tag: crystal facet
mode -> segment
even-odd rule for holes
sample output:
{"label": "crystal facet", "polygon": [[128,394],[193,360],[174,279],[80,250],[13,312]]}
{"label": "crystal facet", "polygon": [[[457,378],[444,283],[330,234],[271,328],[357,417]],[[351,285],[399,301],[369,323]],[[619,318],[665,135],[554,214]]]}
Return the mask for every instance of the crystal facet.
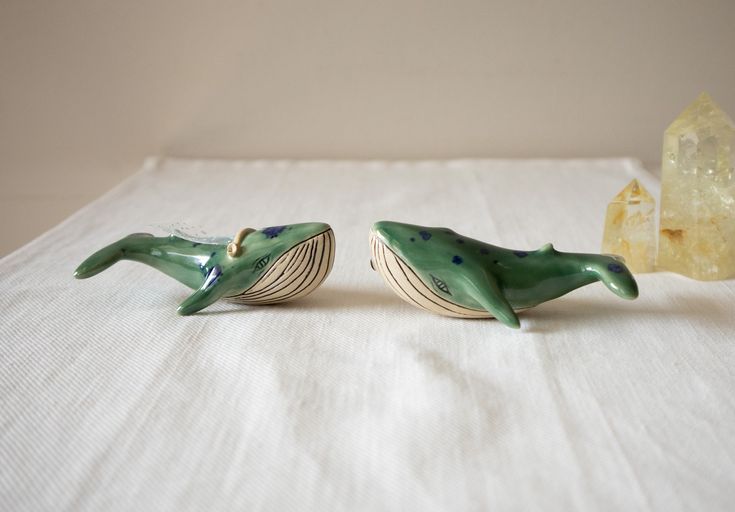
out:
{"label": "crystal facet", "polygon": [[662,181],[658,267],[701,280],[724,279],[735,276],[735,174],[733,170],[735,159],[735,126],[732,121],[706,93],[702,93],[665,131],[662,161]]}
{"label": "crystal facet", "polygon": [[654,270],[656,245],[655,210],[655,200],[635,178],[622,190],[612,200],[608,205],[602,247],[602,252],[622,256],[630,270],[635,273],[650,272]]}

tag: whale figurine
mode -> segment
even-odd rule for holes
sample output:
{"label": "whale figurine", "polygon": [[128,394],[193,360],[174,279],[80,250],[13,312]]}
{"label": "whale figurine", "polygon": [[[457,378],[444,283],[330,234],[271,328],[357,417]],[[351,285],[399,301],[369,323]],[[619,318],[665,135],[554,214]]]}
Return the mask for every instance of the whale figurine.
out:
{"label": "whale figurine", "polygon": [[322,223],[303,223],[269,227],[258,230],[248,228],[240,231],[232,240],[221,239],[221,243],[205,243],[176,236],[158,237],[145,233],[131,234],[105,247],[92,255],[79,265],[74,274],[75,278],[84,279],[95,275],[121,260],[137,261],[155,268],[196,291],[179,306],[178,314],[188,315],[205,308],[221,298],[249,305],[260,305],[280,303],[303,297],[313,291],[325,280],[333,265],[335,250],[334,235],[330,225]]}
{"label": "whale figurine", "polygon": [[443,315],[464,318],[496,318],[509,327],[516,328],[521,327],[516,312],[561,296],[577,288],[600,280],[615,294],[626,299],[635,299],[638,295],[637,283],[620,258],[605,255],[558,252],[550,243],[535,251],[510,250],[471,239],[446,228],[421,226],[388,221],[374,223],[370,234],[371,266],[380,273],[387,285],[404,300],[420,308]]}

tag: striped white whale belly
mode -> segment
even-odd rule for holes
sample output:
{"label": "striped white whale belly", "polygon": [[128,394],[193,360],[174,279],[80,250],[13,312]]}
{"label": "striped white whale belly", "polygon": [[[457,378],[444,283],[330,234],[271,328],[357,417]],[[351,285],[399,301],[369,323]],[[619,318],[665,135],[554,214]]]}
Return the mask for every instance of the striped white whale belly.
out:
{"label": "striped white whale belly", "polygon": [[376,269],[390,288],[400,297],[408,303],[431,312],[447,316],[462,318],[493,318],[487,311],[468,308],[449,301],[439,295],[422,281],[409,265],[398,256],[375,235],[371,234],[370,240],[372,259],[375,264]]}
{"label": "striped white whale belly", "polygon": [[243,304],[256,305],[265,305],[291,301],[307,295],[313,291],[324,281],[331,270],[333,264],[335,251],[334,232],[330,229],[295,246],[280,257],[259,280],[242,293],[226,299]]}

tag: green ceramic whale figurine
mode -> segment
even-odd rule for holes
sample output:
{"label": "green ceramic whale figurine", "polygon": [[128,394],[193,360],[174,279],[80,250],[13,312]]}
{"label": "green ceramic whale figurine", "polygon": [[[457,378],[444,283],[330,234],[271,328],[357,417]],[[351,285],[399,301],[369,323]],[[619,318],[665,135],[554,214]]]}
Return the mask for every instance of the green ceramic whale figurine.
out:
{"label": "green ceramic whale figurine", "polygon": [[333,231],[327,223],[303,223],[265,228],[260,230],[246,229],[239,232],[232,241],[220,239],[221,243],[205,243],[176,236],[158,237],[146,233],[129,235],[91,255],[75,270],[74,277],[81,279],[93,276],[121,260],[131,260],[149,265],[195,290],[178,308],[178,313],[184,315],[195,313],[222,298],[245,304],[260,305],[290,301],[308,295],[321,284],[330,272],[334,260],[335,244]]}
{"label": "green ceramic whale figurine", "polygon": [[443,315],[465,318],[496,318],[509,327],[518,328],[520,324],[516,312],[561,296],[577,288],[600,280],[615,294],[626,299],[635,299],[638,295],[637,283],[622,261],[612,256],[594,254],[566,253],[556,251],[550,243],[535,251],[510,250],[471,239],[446,228],[420,226],[387,221],[374,223],[370,234],[371,264],[382,276],[387,284],[403,299],[416,306]]}

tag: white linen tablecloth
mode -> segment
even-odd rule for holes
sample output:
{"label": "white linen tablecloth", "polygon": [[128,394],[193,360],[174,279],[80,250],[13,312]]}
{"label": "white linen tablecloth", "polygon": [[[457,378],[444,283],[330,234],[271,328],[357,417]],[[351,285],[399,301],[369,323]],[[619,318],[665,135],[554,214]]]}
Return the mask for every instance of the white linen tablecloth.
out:
{"label": "white linen tablecloth", "polygon": [[[606,204],[634,176],[658,196],[658,181],[633,160],[386,162],[210,161],[149,159],[141,172],[0,263],[0,510],[221,511],[292,510],[627,510],[731,510],[735,509],[735,281],[702,283],[669,273],[639,275],[640,299],[623,302],[598,283],[521,314],[522,330],[510,330],[494,320],[461,320],[435,316],[400,301],[369,267],[368,230],[374,221],[385,219],[450,227],[468,236],[511,248],[534,249],[551,240],[562,251],[599,252]],[[181,284],[141,264],[122,262],[86,282],[72,279],[73,268],[92,252],[129,233],[148,230],[149,224],[185,220],[229,236],[239,228],[309,221],[328,221],[336,231],[336,262],[331,276],[311,297],[283,306],[251,307],[219,303],[192,317],[178,317],[175,308],[190,292]]]}

